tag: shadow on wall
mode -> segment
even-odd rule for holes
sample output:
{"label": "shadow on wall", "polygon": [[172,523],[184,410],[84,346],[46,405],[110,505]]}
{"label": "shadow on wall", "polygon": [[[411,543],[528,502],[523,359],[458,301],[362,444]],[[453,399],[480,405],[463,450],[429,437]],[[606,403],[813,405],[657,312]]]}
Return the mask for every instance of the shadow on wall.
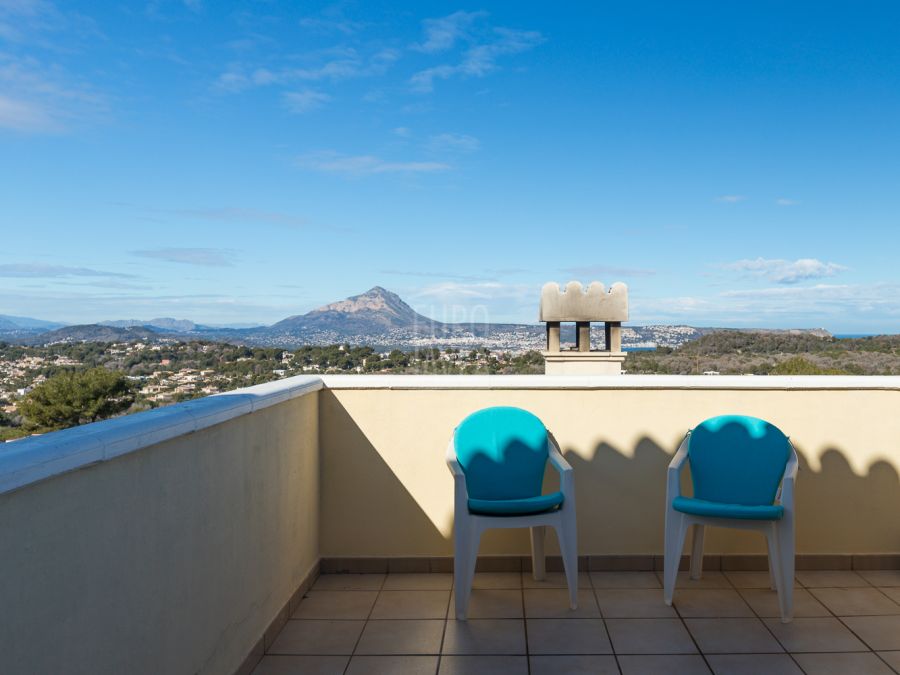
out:
{"label": "shadow on wall", "polygon": [[[899,553],[900,546],[900,475],[892,464],[884,460],[871,463],[865,476],[856,473],[841,450],[830,448],[822,454],[819,471],[812,469],[805,453],[797,446],[800,465],[796,486],[797,554],[825,554],[850,551],[862,553]],[[664,531],[665,487],[667,467],[677,447],[666,450],[645,436],[637,444],[631,457],[608,443],[598,444],[589,460],[568,448],[563,448],[563,454],[575,470],[580,542],[599,538],[610,542],[610,552],[620,554],[661,553]],[[764,538],[753,533],[713,528],[707,532],[706,553],[711,554],[765,554]],[[639,522],[644,531],[639,539],[657,543],[651,550],[616,549],[614,541],[635,539],[622,531],[620,516],[627,512],[629,522]],[[682,494],[692,495],[689,464],[682,476]],[[833,546],[823,546],[822,542],[833,542]],[[597,551],[581,550],[582,555]]]}
{"label": "shadow on wall", "polygon": [[[328,488],[322,490],[320,512],[323,518],[321,533],[321,550],[323,555],[345,555],[347,530],[352,531],[352,546],[355,551],[362,551],[367,556],[398,556],[398,541],[415,542],[400,555],[416,556],[447,548],[447,539],[435,526],[394,472],[387,464],[364,432],[331,392],[323,389],[320,393],[320,409],[328,415],[329,422],[327,452],[321,463],[321,485]],[[340,527],[328,527],[329,522]]]}
{"label": "shadow on wall", "polygon": [[[400,416],[388,395],[370,404],[380,422],[361,427],[336,395],[327,389],[320,392],[320,410],[329,424],[320,426],[322,441],[321,552],[324,557],[359,556],[451,556],[453,551],[451,525],[453,482],[444,462],[444,447],[453,425],[465,416],[426,405],[407,408]],[[681,439],[665,448],[649,436],[642,436],[632,448],[601,442],[590,449],[562,440],[560,449],[574,469],[578,511],[579,551],[580,555],[660,555],[663,549],[666,470]],[[801,466],[796,489],[798,554],[859,553],[900,553],[900,476],[891,461],[874,461],[863,476],[855,472],[847,459],[851,455],[833,447],[824,452],[815,471],[807,458],[815,456],[797,445]],[[765,554],[764,539],[752,533],[713,528],[707,532],[707,554]],[[498,530],[485,533],[480,550],[482,555],[527,555],[531,546],[526,530]],[[548,467],[544,491],[556,490],[556,472]],[[689,467],[683,473],[683,492],[691,495]],[[548,539],[548,553],[557,553],[555,537]],[[565,436],[564,424],[558,424],[557,436]],[[554,431],[554,420],[544,418],[545,423]],[[364,419],[373,419],[371,406]]]}

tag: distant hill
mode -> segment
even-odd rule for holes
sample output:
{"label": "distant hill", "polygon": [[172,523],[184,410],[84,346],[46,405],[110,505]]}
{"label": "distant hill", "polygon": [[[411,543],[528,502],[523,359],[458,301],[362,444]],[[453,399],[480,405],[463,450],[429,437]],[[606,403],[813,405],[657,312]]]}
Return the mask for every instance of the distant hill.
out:
{"label": "distant hill", "polygon": [[[418,313],[398,295],[377,285],[366,292],[322,306],[306,313],[290,316],[270,326],[253,326],[244,328],[201,325],[186,319],[158,318],[145,321],[136,319],[107,321],[97,324],[62,327],[57,323],[0,315],[0,339],[35,344],[65,341],[107,341],[183,339],[288,348],[341,343],[385,349],[433,346],[466,349],[485,347],[492,350],[520,352],[531,349],[543,349],[546,340],[544,326],[540,324],[443,323]],[[688,343],[704,335],[737,332],[729,329],[657,325],[638,326],[627,323],[623,331],[623,343],[626,349],[651,349],[656,346],[675,347]],[[777,336],[823,337],[831,335],[825,330],[790,330],[744,329],[741,334],[756,333]],[[574,342],[574,325],[566,324],[562,337],[565,343]],[[598,324],[592,332],[592,343],[602,344],[603,327]]]}
{"label": "distant hill", "polygon": [[393,329],[407,329],[411,330],[441,328],[442,324],[418,313],[396,294],[377,285],[364,293],[320,307],[302,315],[291,316],[271,326],[270,330],[277,333],[323,331],[338,330],[344,332],[362,334],[381,333]]}
{"label": "distant hill", "polygon": [[190,332],[198,329],[198,325],[189,320],[169,318],[156,318],[146,321],[134,319],[128,320],[102,321],[98,325],[125,328],[141,326],[148,326],[168,331],[183,332]]}
{"label": "distant hill", "polygon": [[40,329],[41,330],[50,330],[61,327],[66,324],[57,322],[47,321],[32,318],[0,314],[0,330],[13,330],[17,329],[32,330]]}
{"label": "distant hill", "polygon": [[138,340],[150,340],[159,339],[165,335],[145,327],[118,327],[95,324],[67,326],[50,331],[44,332],[30,338],[27,342],[34,344],[47,344],[63,342],[122,342]]}
{"label": "distant hill", "polygon": [[876,336],[840,339],[822,331],[751,331],[717,330],[690,341],[675,349],[664,348],[651,352],[642,352],[629,355],[625,367],[629,373],[688,374],[716,373],[720,374],[787,375],[831,375],[835,374],[858,375],[900,375],[900,335]]}

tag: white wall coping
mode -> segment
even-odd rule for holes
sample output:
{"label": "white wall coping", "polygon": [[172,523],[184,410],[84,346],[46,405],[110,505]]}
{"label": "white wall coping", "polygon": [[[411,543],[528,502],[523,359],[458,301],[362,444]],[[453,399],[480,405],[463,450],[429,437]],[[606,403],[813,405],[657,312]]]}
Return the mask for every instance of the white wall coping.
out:
{"label": "white wall coping", "polygon": [[322,389],[322,378],[311,376],[298,376],[201,398],[143,412],[0,444],[0,494],[70,471],[101,462],[180,436],[216,425],[226,421]]}
{"label": "white wall coping", "polygon": [[520,389],[643,389],[756,390],[900,390],[900,376],[739,376],[627,375],[361,375],[321,375],[326,389],[497,389],[513,390]]}

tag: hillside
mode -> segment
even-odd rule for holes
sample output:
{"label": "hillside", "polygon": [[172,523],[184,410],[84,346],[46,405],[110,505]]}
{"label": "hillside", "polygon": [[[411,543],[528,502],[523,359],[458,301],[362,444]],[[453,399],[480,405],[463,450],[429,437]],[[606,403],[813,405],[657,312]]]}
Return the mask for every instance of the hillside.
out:
{"label": "hillside", "polygon": [[625,369],[630,373],[693,374],[715,371],[723,374],[840,374],[885,375],[900,374],[900,336],[895,335],[846,339],[838,339],[830,336],[820,337],[811,333],[771,332],[748,332],[725,330],[710,333],[674,349],[662,347],[655,352],[630,353],[625,363]]}
{"label": "hillside", "polygon": [[139,326],[125,328],[92,324],[69,326],[42,333],[38,336],[32,337],[29,341],[34,344],[50,344],[64,342],[99,342],[103,343],[116,342],[125,342],[139,340],[155,340],[164,337],[160,333],[148,328]]}
{"label": "hillside", "polygon": [[382,333],[394,329],[418,330],[440,328],[441,324],[418,313],[397,295],[381,287],[377,286],[364,293],[320,307],[302,315],[291,316],[271,326],[269,330],[275,333],[309,333],[317,331],[341,331],[362,334]]}
{"label": "hillside", "polygon": [[[0,315],[0,340],[34,345],[65,341],[81,341],[108,342],[142,338],[154,341],[178,339],[208,341],[256,346],[293,349],[307,345],[349,344],[355,346],[370,346],[381,351],[396,349],[406,350],[427,347],[468,349],[480,348],[517,353],[544,349],[546,339],[543,324],[443,323],[418,313],[398,295],[378,285],[366,292],[319,307],[303,314],[292,315],[270,326],[216,328],[186,319],[160,318],[146,320],[112,320],[88,326],[69,326],[61,329],[57,323],[38,328],[40,321]],[[626,349],[651,349],[656,346],[678,347],[702,336],[722,329],[664,325],[629,325],[623,329],[623,343]],[[752,332],[770,336],[777,340],[792,336],[808,339],[814,336],[830,337],[825,330],[761,330]],[[562,336],[564,343],[574,343],[574,324],[564,324]],[[598,323],[592,330],[592,343],[602,345],[604,328]],[[22,328],[26,321],[32,328]]]}

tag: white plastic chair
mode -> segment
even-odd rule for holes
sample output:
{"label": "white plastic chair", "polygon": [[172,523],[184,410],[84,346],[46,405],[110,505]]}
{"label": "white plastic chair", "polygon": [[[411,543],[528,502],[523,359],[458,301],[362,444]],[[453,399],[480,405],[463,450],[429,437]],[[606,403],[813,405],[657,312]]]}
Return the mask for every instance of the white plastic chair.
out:
{"label": "white plastic chair", "polygon": [[[789,439],[773,425],[757,418],[741,416],[721,416],[707,420],[686,435],[668,468],[665,524],[664,599],[671,606],[687,529],[693,527],[693,540],[690,561],[690,578],[697,580],[702,576],[704,535],[706,526],[734,528],[759,532],[766,536],[771,587],[777,590],[782,623],[792,620],[795,559],[794,509],[794,486],[798,469],[797,453]],[[698,478],[715,485],[703,486],[720,498],[711,500],[706,493],[692,499],[682,496],[680,474],[687,461],[691,461],[695,495],[698,488]],[[700,429],[704,435],[705,457],[691,459],[691,441]],[[714,434],[724,434],[720,440]]]}
{"label": "white plastic chair", "polygon": [[[485,409],[472,414],[458,426],[447,447],[446,460],[454,479],[454,539],[454,577],[457,619],[466,619],[480,540],[483,531],[494,528],[530,528],[534,579],[543,580],[546,572],[544,546],[546,527],[553,527],[557,533],[565,570],[571,609],[577,608],[578,570],[576,515],[573,470],[563,457],[553,439],[535,416],[518,408],[499,407]],[[466,425],[481,424],[479,431],[495,431],[482,434],[486,447],[472,459],[472,453],[467,454],[467,471],[458,459],[456,445],[457,433]],[[547,460],[560,474],[560,491],[549,495],[539,494],[545,466]],[[532,494],[515,494],[513,484],[523,478],[521,463],[525,463]],[[466,470],[470,479],[481,488],[476,497],[470,496]],[[496,499],[482,493],[486,490],[499,492]],[[508,468],[510,476],[504,480],[503,474]],[[517,426],[522,427],[522,433],[517,436]],[[517,463],[516,455],[524,461]]]}

